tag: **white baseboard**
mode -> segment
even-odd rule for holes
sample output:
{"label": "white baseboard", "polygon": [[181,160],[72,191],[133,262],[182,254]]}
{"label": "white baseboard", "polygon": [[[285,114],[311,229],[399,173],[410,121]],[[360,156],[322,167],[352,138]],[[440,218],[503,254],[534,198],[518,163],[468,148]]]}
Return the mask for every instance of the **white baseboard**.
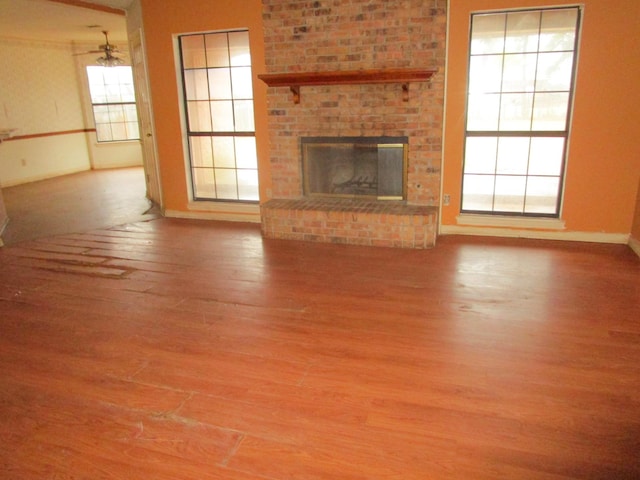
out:
{"label": "white baseboard", "polygon": [[628,234],[611,233],[591,232],[553,231],[486,227],[479,227],[467,225],[440,225],[440,235],[468,235],[540,239],[572,241],[600,243],[623,244],[630,244],[630,238]]}
{"label": "white baseboard", "polygon": [[640,240],[630,237],[629,240],[628,244],[631,249],[640,257]]}
{"label": "white baseboard", "polygon": [[18,179],[15,179],[3,182],[0,182],[0,188],[6,188],[20,185],[49,179],[72,174],[84,172],[89,170],[88,165],[87,167],[83,167],[60,170],[61,171],[52,172],[44,174],[31,176]]}
{"label": "white baseboard", "polygon": [[111,162],[103,162],[99,164],[92,165],[93,170],[100,170],[117,169],[124,168],[143,167],[143,164],[139,161],[128,161],[122,162],[115,161]]}

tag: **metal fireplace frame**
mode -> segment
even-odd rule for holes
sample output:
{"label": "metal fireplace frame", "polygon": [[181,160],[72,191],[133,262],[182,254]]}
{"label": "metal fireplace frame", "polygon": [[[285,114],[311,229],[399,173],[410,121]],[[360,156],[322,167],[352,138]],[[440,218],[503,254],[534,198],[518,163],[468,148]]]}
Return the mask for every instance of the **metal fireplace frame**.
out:
{"label": "metal fireplace frame", "polygon": [[[401,201],[405,201],[407,197],[408,157],[408,137],[374,136],[340,137],[300,137],[301,155],[301,168],[303,191],[304,196],[308,198],[345,198],[355,200],[360,199],[369,201],[373,200],[386,201],[384,200]],[[402,147],[402,191],[401,195],[373,195],[353,193],[328,193],[311,191],[313,190],[310,183],[310,161],[308,152],[309,146],[333,146],[339,148],[340,145],[355,145],[385,147]]]}

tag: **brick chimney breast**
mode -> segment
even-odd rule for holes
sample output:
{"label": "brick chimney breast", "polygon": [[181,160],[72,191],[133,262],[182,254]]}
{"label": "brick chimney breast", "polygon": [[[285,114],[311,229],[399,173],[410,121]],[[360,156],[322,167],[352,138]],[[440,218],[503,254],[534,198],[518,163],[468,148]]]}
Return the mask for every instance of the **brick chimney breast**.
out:
{"label": "brick chimney breast", "polygon": [[446,18],[446,2],[442,0],[334,0],[330,1],[288,0],[263,0],[263,11],[266,65],[268,74],[284,73],[426,68],[439,71],[427,82],[409,84],[408,101],[403,101],[401,83],[302,86],[300,104],[294,104],[289,87],[270,87],[268,91],[270,154],[273,198],[293,200],[303,198],[301,171],[301,137],[403,136],[408,138],[407,180],[406,205],[437,207],[439,196],[443,119]]}

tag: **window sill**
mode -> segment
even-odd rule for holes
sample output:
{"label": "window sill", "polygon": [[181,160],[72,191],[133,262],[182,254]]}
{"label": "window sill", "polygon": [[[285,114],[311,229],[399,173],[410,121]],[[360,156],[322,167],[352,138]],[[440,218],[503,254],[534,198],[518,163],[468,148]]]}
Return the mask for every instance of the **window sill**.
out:
{"label": "window sill", "polygon": [[236,221],[241,222],[260,223],[260,204],[211,201],[190,201],[187,205],[186,210],[173,210],[169,209],[165,210],[165,216],[170,217],[209,220]]}
{"label": "window sill", "polygon": [[550,230],[562,230],[566,229],[564,220],[553,218],[542,218],[520,217],[472,214],[461,214],[456,217],[456,221],[457,225],[496,227],[541,229]]}
{"label": "window sill", "polygon": [[242,213],[247,214],[260,213],[260,207],[258,202],[254,203],[229,202],[219,201],[212,201],[200,200],[198,201],[190,201],[187,207],[190,211],[226,212]]}

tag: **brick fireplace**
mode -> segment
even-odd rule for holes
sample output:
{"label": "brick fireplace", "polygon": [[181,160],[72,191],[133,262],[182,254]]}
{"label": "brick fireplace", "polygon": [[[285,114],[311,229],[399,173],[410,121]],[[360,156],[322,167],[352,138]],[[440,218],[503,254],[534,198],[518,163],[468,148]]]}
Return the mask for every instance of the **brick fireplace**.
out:
{"label": "brick fireplace", "polygon": [[[272,198],[262,205],[262,230],[267,237],[408,248],[427,248],[435,245],[439,196],[444,76],[446,9],[445,0],[263,0],[263,13],[267,71],[264,76],[269,88],[268,101]],[[407,139],[405,181],[403,198],[390,200],[371,198],[328,198],[305,196],[302,157],[302,139],[318,137],[401,137]],[[418,75],[424,71],[432,72],[425,76]]]}

